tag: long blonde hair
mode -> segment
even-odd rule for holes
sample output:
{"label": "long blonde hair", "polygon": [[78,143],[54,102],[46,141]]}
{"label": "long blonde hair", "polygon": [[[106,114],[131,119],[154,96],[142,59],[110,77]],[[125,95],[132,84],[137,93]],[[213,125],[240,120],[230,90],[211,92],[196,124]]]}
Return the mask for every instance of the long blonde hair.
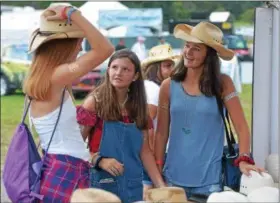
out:
{"label": "long blonde hair", "polygon": [[50,99],[51,83],[51,77],[56,67],[62,64],[72,62],[70,61],[73,57],[73,55],[76,52],[79,39],[55,39],[41,45],[35,53],[28,76],[24,82],[23,89],[24,93],[36,100],[41,100],[41,101]]}

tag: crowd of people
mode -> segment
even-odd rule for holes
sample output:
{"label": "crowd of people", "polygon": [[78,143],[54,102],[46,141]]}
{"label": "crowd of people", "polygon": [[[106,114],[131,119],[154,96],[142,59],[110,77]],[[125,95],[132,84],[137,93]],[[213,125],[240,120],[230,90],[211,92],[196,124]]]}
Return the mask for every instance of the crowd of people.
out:
{"label": "crowd of people", "polygon": [[[224,108],[228,111],[238,137],[239,148],[238,167],[243,174],[249,175],[252,170],[260,173],[265,171],[254,164],[250,155],[250,131],[237,93],[230,77],[220,73],[219,57],[228,61],[234,56],[234,52],[224,47],[222,43],[223,32],[211,23],[202,22],[194,27],[184,24],[177,25],[174,30],[174,36],[182,40],[184,44],[181,56],[175,56],[170,45],[165,43],[155,46],[148,52],[148,56],[139,53],[143,48],[144,37],[139,37],[137,43],[129,51],[122,40],[115,51],[113,45],[75,8],[70,6],[56,5],[45,9],[40,20],[40,28],[33,33],[30,40],[29,51],[35,53],[30,71],[24,85],[24,92],[31,98],[30,119],[39,136],[43,151],[49,145],[41,181],[40,192],[44,197],[43,202],[118,202],[129,203],[145,200],[150,201],[161,199],[184,202],[199,194],[207,197],[213,193],[223,191],[221,183],[223,149],[224,145],[224,125],[216,100],[218,96],[223,102]],[[89,93],[81,105],[76,106],[71,91],[71,85],[75,80],[91,71],[110,57],[104,80],[99,86]],[[77,58],[83,38],[87,39],[91,48],[88,52]],[[50,139],[59,111],[60,101],[64,98],[60,119],[50,144]]]}

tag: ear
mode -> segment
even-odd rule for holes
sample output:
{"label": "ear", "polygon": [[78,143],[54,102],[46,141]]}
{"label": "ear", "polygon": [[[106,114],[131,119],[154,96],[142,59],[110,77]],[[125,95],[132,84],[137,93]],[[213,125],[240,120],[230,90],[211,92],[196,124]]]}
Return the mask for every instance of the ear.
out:
{"label": "ear", "polygon": [[137,80],[139,77],[139,73],[137,72],[134,77],[133,82]]}

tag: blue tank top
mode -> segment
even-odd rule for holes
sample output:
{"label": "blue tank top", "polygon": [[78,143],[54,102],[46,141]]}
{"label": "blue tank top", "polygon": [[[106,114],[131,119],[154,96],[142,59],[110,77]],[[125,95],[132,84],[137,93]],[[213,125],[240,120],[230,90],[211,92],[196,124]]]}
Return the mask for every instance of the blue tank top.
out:
{"label": "blue tank top", "polygon": [[186,93],[181,83],[171,80],[170,91],[170,121],[169,144],[164,170],[164,175],[174,184],[186,187],[199,187],[219,183],[221,175],[221,161],[224,143],[224,127],[222,119],[220,115],[217,103],[215,97],[208,97],[202,94],[198,96],[193,96]]}

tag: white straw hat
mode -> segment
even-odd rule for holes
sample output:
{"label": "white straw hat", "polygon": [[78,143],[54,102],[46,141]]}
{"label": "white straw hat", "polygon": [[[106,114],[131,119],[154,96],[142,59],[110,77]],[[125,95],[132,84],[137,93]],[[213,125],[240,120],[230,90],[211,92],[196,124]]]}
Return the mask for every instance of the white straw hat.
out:
{"label": "white straw hat", "polygon": [[269,187],[263,187],[256,189],[249,193],[247,197],[250,202],[279,202],[279,188]]}
{"label": "white straw hat", "polygon": [[225,202],[229,203],[230,202],[249,202],[246,196],[243,195],[239,193],[232,191],[223,191],[225,192],[213,193],[208,197],[207,202],[208,203],[212,203]]}
{"label": "white straw hat", "polygon": [[240,188],[240,193],[247,195],[252,191],[258,188],[265,186],[274,187],[274,182],[270,174],[264,172],[262,173],[261,174],[255,171],[250,171],[251,176],[247,176],[243,174],[241,177]]}

